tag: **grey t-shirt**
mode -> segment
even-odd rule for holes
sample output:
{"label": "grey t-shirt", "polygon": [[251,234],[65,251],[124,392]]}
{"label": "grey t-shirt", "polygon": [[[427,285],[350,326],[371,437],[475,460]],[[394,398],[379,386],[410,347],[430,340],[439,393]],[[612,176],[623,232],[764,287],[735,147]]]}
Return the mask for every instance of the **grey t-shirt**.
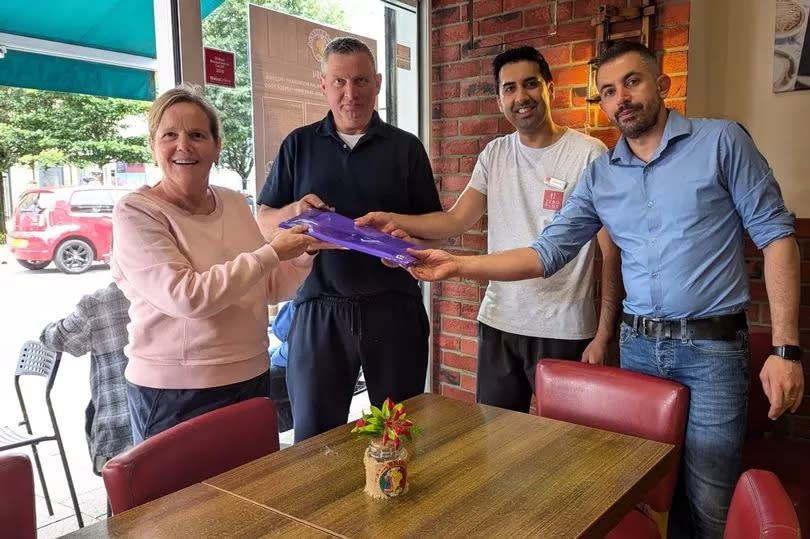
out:
{"label": "grey t-shirt", "polygon": [[[488,249],[490,253],[531,245],[571,193],[586,166],[607,150],[603,142],[569,128],[553,145],[541,149],[527,147],[521,143],[517,133],[498,138],[489,143],[480,154],[467,189],[474,189],[487,196],[488,228]],[[527,336],[562,339],[588,339],[594,336],[597,324],[594,302],[594,286],[593,263],[595,248],[590,241],[567,266],[549,279],[534,279],[512,282],[490,282],[479,311],[478,320],[501,331]]]}

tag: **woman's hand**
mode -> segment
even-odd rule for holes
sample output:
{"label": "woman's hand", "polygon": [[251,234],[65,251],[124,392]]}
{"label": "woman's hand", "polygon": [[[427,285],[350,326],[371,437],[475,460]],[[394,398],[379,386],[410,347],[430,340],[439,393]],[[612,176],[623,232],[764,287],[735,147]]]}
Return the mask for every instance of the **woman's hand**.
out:
{"label": "woman's hand", "polygon": [[306,252],[316,251],[323,242],[307,235],[306,234],[308,227],[304,225],[298,225],[290,229],[280,229],[275,235],[270,243],[274,250],[275,250],[280,261],[290,260],[297,257]]}

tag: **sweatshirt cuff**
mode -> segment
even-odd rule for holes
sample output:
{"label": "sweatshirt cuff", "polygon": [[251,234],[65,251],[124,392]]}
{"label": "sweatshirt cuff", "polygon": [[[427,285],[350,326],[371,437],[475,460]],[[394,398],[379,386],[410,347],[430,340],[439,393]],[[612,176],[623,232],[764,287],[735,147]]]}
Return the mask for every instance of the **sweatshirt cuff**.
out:
{"label": "sweatshirt cuff", "polygon": [[268,243],[253,252],[253,253],[259,261],[265,271],[278,266],[280,263],[279,258],[274,248]]}

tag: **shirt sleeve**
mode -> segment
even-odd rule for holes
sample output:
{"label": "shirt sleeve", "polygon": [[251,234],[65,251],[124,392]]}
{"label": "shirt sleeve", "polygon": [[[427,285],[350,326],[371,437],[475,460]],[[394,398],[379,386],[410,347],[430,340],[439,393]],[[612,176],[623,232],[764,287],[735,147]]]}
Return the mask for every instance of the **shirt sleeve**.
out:
{"label": "shirt sleeve", "polygon": [[66,352],[74,356],[78,357],[90,352],[92,341],[92,310],[89,304],[88,297],[84,297],[80,301],[75,310],[64,319],[48,324],[43,330],[40,336],[40,342],[50,349],[59,352]]}
{"label": "shirt sleeve", "polygon": [[489,165],[490,145],[487,145],[478,157],[469,182],[465,190],[473,188],[484,195],[488,194]]}
{"label": "shirt sleeve", "polygon": [[422,214],[442,210],[430,162],[423,146],[417,138],[412,137],[411,166],[409,173],[411,213],[416,214]]}
{"label": "shirt sleeve", "polygon": [[[272,269],[279,265],[279,260],[273,248],[268,243],[252,252],[242,253],[230,261],[215,265],[203,272],[196,271],[188,258],[181,252],[177,240],[171,233],[169,223],[162,218],[159,211],[136,199],[142,195],[126,195],[116,206],[113,213],[114,250],[113,261],[116,279],[123,278],[158,311],[175,318],[199,319],[213,316],[236,302]],[[226,205],[224,212],[232,209]]]}
{"label": "shirt sleeve", "polygon": [[748,232],[756,246],[761,249],[776,239],[794,234],[794,215],[787,210],[778,184],[768,163],[758,150],[750,136],[737,123],[729,122],[720,139],[720,157],[725,183],[744,227]]}
{"label": "shirt sleeve", "polygon": [[289,135],[283,142],[269,172],[256,203],[274,208],[281,208],[295,201],[294,194],[294,162],[293,149],[294,143],[293,136]]}
{"label": "shirt sleeve", "polygon": [[584,170],[582,177],[562,208],[545,228],[540,236],[531,246],[538,254],[544,267],[544,277],[549,277],[558,271],[578,254],[581,248],[596,235],[603,225],[593,205],[591,185],[593,180],[593,163]]}

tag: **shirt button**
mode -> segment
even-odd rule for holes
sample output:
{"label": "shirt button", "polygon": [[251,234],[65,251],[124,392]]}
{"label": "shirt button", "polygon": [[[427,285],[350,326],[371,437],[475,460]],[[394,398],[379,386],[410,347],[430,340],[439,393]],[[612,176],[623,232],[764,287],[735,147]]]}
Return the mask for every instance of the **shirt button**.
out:
{"label": "shirt button", "polygon": [[648,201],[647,204],[648,207],[653,207],[654,203],[653,201]]}
{"label": "shirt button", "polygon": [[657,278],[658,276],[658,272],[653,272],[652,275],[653,278]]}
{"label": "shirt button", "polygon": [[655,239],[651,239],[649,243],[651,244],[649,245],[654,245],[656,244],[656,240]]}
{"label": "shirt button", "polygon": [[345,143],[344,145],[344,149],[348,149],[348,147]]}

